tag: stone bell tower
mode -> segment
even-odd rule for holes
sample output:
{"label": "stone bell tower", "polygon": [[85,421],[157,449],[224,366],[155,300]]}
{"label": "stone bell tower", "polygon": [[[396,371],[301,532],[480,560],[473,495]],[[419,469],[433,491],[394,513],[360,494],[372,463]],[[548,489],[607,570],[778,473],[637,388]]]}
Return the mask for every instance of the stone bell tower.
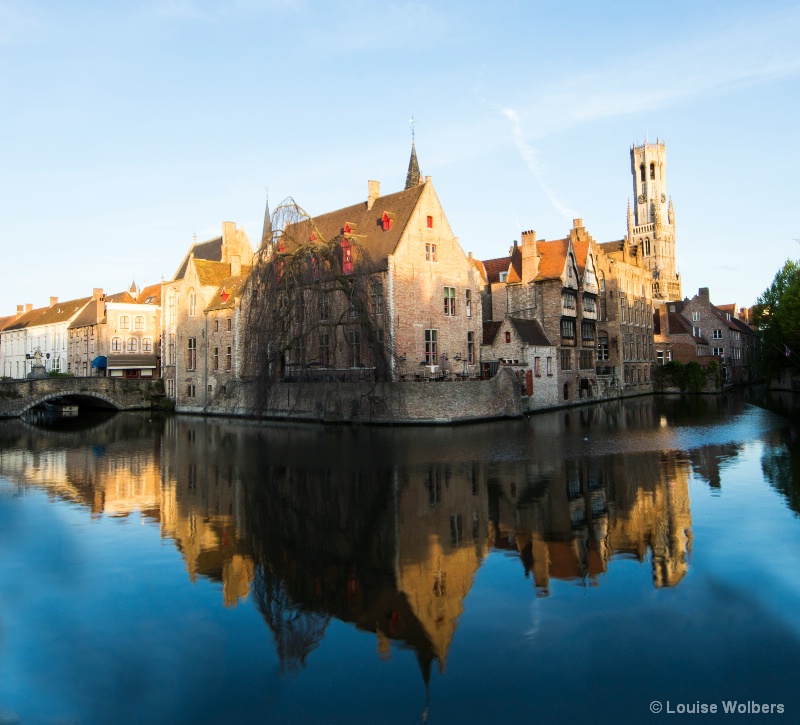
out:
{"label": "stone bell tower", "polygon": [[673,204],[666,191],[666,154],[665,143],[657,140],[654,144],[646,142],[640,146],[632,146],[630,152],[635,204],[628,207],[628,241],[632,253],[642,260],[643,266],[651,271],[653,278],[653,300],[682,300],[681,281],[676,262],[675,247],[675,216]]}

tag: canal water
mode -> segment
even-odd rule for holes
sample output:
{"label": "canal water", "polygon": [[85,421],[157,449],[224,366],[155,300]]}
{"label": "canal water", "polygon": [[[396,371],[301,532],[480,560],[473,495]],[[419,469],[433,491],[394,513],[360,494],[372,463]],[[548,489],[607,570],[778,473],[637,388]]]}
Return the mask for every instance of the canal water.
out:
{"label": "canal water", "polygon": [[747,401],[753,391],[727,397],[642,398],[500,422],[442,428],[368,428],[265,424],[242,420],[137,414],[0,422],[0,723],[324,723],[655,722],[703,707],[800,722],[800,519],[800,422],[789,399],[778,413]]}

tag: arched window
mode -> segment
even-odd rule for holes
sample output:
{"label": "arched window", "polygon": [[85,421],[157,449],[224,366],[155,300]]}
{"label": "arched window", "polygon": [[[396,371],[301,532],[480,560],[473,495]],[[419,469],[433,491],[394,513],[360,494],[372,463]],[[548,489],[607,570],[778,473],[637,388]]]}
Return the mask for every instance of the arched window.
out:
{"label": "arched window", "polygon": [[142,352],[150,353],[152,350],[152,342],[151,338],[144,338],[142,341]]}
{"label": "arched window", "polygon": [[651,162],[650,167],[650,178],[651,180],[655,180],[655,164]]}
{"label": "arched window", "polygon": [[144,316],[136,316],[134,320],[134,329],[137,331],[144,331]]}
{"label": "arched window", "polygon": [[132,337],[128,339],[127,346],[127,350],[129,353],[133,353],[137,352],[138,348],[138,341],[136,337]]}
{"label": "arched window", "polygon": [[196,294],[194,290],[190,290],[188,297],[188,316],[196,316]]}
{"label": "arched window", "polygon": [[645,170],[645,168],[644,164],[640,164],[640,179],[643,183],[646,179]]}
{"label": "arched window", "polygon": [[126,315],[122,315],[119,319],[119,325],[120,329],[129,329],[130,325],[130,318]]}
{"label": "arched window", "polygon": [[113,337],[112,339],[111,348],[112,352],[121,352],[122,348],[122,339],[119,337]]}

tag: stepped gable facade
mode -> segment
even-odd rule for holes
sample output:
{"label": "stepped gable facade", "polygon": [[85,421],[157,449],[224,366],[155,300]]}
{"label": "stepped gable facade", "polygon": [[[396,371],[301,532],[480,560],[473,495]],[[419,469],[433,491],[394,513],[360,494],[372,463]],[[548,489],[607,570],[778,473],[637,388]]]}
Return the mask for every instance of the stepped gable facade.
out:
{"label": "stepped gable facade", "polygon": [[173,278],[162,285],[162,298],[165,306],[162,327],[162,366],[167,396],[175,400],[178,406],[189,411],[201,411],[207,403],[208,343],[206,309],[227,279],[239,276],[243,269],[251,265],[254,253],[246,233],[233,222],[222,222],[222,235],[201,243],[194,243],[181,262]]}

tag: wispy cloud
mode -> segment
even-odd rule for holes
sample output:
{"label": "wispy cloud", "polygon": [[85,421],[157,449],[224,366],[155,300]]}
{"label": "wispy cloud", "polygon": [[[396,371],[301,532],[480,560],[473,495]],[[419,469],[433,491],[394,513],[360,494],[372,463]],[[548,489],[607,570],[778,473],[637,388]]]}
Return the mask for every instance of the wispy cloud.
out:
{"label": "wispy cloud", "polygon": [[513,141],[523,160],[532,175],[553,207],[568,220],[577,216],[563,204],[559,200],[543,180],[542,175],[537,159],[537,150],[527,142],[523,131],[519,113],[515,109],[505,108],[501,112],[511,122]]}
{"label": "wispy cloud", "polygon": [[656,110],[699,97],[726,92],[778,78],[800,74],[800,45],[796,41],[800,28],[800,11],[793,9],[783,13],[761,16],[747,23],[739,22],[712,34],[706,32],[694,34],[670,43],[648,45],[644,54],[636,47],[628,54],[590,72],[552,78],[535,89],[536,107],[548,109],[548,114],[530,113],[531,119],[525,126],[528,137],[541,138],[557,131],[589,122]]}

